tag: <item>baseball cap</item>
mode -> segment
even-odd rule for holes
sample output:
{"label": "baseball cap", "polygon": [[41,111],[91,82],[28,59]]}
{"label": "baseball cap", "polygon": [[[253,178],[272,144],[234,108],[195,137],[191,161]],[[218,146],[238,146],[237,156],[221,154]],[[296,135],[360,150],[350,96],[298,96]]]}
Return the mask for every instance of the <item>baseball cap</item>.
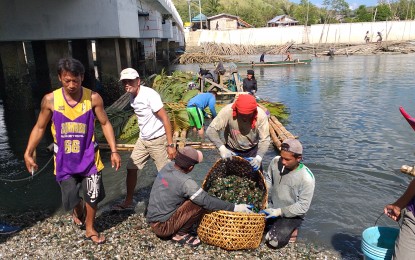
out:
{"label": "baseball cap", "polygon": [[287,151],[290,152],[297,154],[302,155],[303,151],[303,148],[300,142],[296,139],[285,139],[282,144],[281,146],[281,150]]}
{"label": "baseball cap", "polygon": [[203,154],[199,151],[189,146],[185,146],[187,147],[179,148],[177,154],[175,158],[175,163],[179,166],[183,168],[189,168],[189,167],[199,163],[202,162],[203,158]]}
{"label": "baseball cap", "polygon": [[127,68],[123,70],[122,70],[120,74],[120,81],[126,79],[130,79],[130,80],[134,79],[139,78],[139,74],[138,73],[135,69],[131,68]]}

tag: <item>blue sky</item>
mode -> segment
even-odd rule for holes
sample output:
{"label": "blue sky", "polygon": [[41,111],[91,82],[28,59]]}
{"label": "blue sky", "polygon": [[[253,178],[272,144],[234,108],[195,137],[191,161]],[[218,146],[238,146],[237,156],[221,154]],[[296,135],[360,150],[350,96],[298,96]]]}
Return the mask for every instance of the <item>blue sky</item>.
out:
{"label": "blue sky", "polygon": [[[371,6],[375,6],[378,4],[378,0],[346,0],[346,1],[349,5],[351,9],[355,9],[359,6],[362,5]],[[321,7],[323,0],[310,0],[310,4],[311,3],[319,7]],[[291,2],[298,3],[301,1],[299,0],[291,0]]]}

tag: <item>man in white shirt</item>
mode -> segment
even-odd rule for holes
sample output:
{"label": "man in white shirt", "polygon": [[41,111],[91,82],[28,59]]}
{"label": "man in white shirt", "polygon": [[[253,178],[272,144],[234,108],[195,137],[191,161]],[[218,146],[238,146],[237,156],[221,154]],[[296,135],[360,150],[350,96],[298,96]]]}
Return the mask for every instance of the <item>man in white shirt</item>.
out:
{"label": "man in white shirt", "polygon": [[130,100],[130,104],[137,116],[137,120],[140,131],[140,136],[136,143],[127,165],[127,176],[126,180],[127,192],[124,202],[113,206],[112,210],[134,210],[133,200],[133,196],[137,180],[137,172],[143,168],[150,157],[154,160],[158,171],[162,169],[170,160],[174,158],[176,154],[176,149],[173,141],[171,124],[166,111],[163,106],[160,96],[156,91],[148,87],[140,86],[140,78],[138,72],[132,68],[126,68],[120,72],[120,80],[126,91],[131,94]]}

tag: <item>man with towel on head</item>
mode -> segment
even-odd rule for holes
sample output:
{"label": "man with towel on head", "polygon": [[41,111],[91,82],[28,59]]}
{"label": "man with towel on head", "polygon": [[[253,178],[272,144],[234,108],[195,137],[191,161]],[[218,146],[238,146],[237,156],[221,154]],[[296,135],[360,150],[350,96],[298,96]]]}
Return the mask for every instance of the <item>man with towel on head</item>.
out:
{"label": "man with towel on head", "polygon": [[[258,106],[254,96],[247,94],[242,94],[237,97],[235,102],[224,107],[218,114],[208,127],[206,133],[208,137],[215,145],[218,149],[222,158],[228,158],[237,155],[249,160],[255,171],[261,167],[261,162],[268,149],[270,142],[270,138],[268,118],[265,112]],[[223,143],[219,136],[220,130],[224,130],[224,135],[225,143]]]}
{"label": "man with towel on head", "polygon": [[184,244],[194,247],[198,246],[201,242],[192,232],[193,225],[197,225],[207,210],[213,211],[222,210],[251,213],[250,206],[245,204],[234,204],[211,196],[198,185],[187,173],[191,172],[196,164],[202,162],[203,156],[201,152],[191,147],[179,148],[174,162],[169,162],[158,174],[153,184],[150,195],[146,218],[154,233],[161,238],[166,238],[170,237],[173,242]]}

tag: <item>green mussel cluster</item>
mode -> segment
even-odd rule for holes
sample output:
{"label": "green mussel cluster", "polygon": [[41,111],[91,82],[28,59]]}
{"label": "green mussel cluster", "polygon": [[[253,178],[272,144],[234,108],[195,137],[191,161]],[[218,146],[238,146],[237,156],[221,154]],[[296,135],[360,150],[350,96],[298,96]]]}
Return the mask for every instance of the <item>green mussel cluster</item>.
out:
{"label": "green mussel cluster", "polygon": [[262,173],[253,171],[249,162],[242,158],[238,157],[234,157],[232,160],[224,159],[219,160],[211,169],[205,181],[204,188],[209,194],[223,200],[238,204],[241,203],[249,204],[253,205],[253,211],[257,212],[263,208],[263,200],[266,195],[266,190],[264,181],[262,177]]}

